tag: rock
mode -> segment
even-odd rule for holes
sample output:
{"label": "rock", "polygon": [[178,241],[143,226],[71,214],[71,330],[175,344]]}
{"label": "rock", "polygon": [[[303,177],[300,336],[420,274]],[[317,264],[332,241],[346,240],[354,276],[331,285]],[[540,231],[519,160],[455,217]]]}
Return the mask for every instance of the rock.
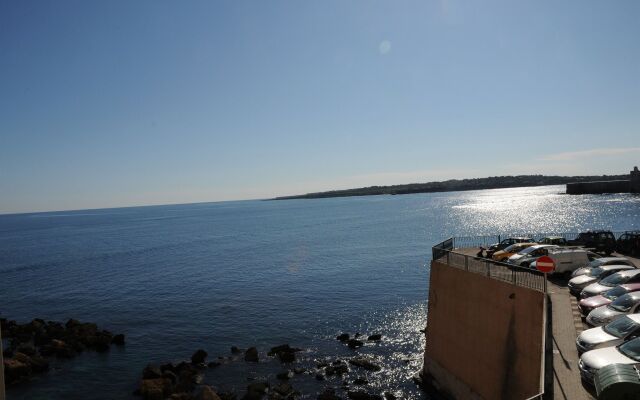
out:
{"label": "rock", "polygon": [[348,391],[348,395],[349,399],[356,400],[382,400],[382,396],[374,394],[370,394],[366,392],[362,391]]}
{"label": "rock", "polygon": [[221,363],[217,361],[212,361],[207,364],[207,366],[210,368],[215,368],[221,365]]}
{"label": "rock", "polygon": [[192,394],[188,393],[174,393],[168,398],[171,400],[194,400],[194,396]]}
{"label": "rock", "polygon": [[165,378],[169,379],[171,382],[171,383],[175,385],[178,381],[178,376],[173,372],[169,370],[167,370],[162,372],[162,377]]}
{"label": "rock", "polygon": [[244,360],[250,362],[257,362],[259,361],[258,352],[256,347],[251,347],[245,351]]}
{"label": "rock", "polygon": [[5,359],[3,362],[5,378],[7,385],[11,385],[27,378],[31,375],[31,369],[28,364],[22,362],[15,359]]}
{"label": "rock", "polygon": [[25,353],[16,352],[13,358],[18,361],[23,363],[29,366],[33,372],[46,372],[49,368],[49,362],[44,358],[35,354],[31,356],[24,354]]}
{"label": "rock", "polygon": [[262,381],[258,381],[252,383],[247,386],[247,391],[251,392],[255,392],[266,393],[268,390],[270,386],[268,382]]}
{"label": "rock", "polygon": [[342,400],[342,398],[336,395],[334,389],[326,389],[326,390],[318,395],[317,400]]}
{"label": "rock", "polygon": [[302,349],[290,347],[287,343],[279,346],[273,347],[268,353],[269,356],[277,356],[281,362],[286,363],[294,362],[296,357],[294,353],[302,351]]}
{"label": "rock", "polygon": [[354,385],[367,385],[369,383],[368,380],[364,378],[358,377],[353,382]]}
{"label": "rock", "polygon": [[140,389],[140,393],[142,397],[146,400],[162,400],[169,396],[171,391],[171,383],[169,379],[163,378],[156,378],[154,379],[143,379],[141,383]]}
{"label": "rock", "polygon": [[327,376],[338,375],[340,375],[345,374],[349,372],[348,366],[344,363],[340,361],[338,364],[334,363],[331,365],[325,367],[325,372]]}
{"label": "rock", "polygon": [[283,380],[287,380],[291,379],[294,375],[294,372],[290,370],[286,370],[281,372],[276,375],[277,379]]}
{"label": "rock", "polygon": [[240,354],[242,352],[239,348],[235,346],[231,346],[231,353],[234,354]]}
{"label": "rock", "polygon": [[368,336],[368,340],[371,341],[377,341],[381,340],[382,336],[381,334],[375,334]]}
{"label": "rock", "polygon": [[384,394],[384,398],[387,400],[396,400],[397,397],[392,393],[390,392],[385,392]]}
{"label": "rock", "polygon": [[116,345],[121,346],[125,344],[125,335],[123,334],[117,334],[115,335],[114,335],[111,341],[112,344]]}
{"label": "rock", "polygon": [[160,366],[160,369],[163,373],[167,371],[170,371],[175,373],[176,369],[176,368],[172,363],[168,363]]}
{"label": "rock", "polygon": [[352,349],[355,349],[363,346],[365,344],[361,341],[356,339],[350,339],[347,343],[348,347]]}
{"label": "rock", "polygon": [[205,361],[208,355],[209,354],[205,351],[201,349],[199,349],[191,356],[191,360],[192,364],[204,364]]}
{"label": "rock", "polygon": [[362,336],[361,333],[356,333],[354,336],[354,338],[358,338],[358,337]]}
{"label": "rock", "polygon": [[156,365],[152,364],[149,364],[144,368],[143,373],[143,380],[148,379],[154,379],[161,378],[163,374],[163,372],[161,368]]}
{"label": "rock", "polygon": [[235,400],[237,399],[237,395],[235,393],[231,392],[220,392],[222,393],[218,393],[218,395],[221,399],[222,400]]}
{"label": "rock", "polygon": [[350,360],[349,359],[349,363],[355,366],[371,371],[380,371],[382,368],[368,359],[363,357],[356,357]]}
{"label": "rock", "polygon": [[320,381],[324,381],[326,379],[324,375],[320,372],[315,375],[316,380]]}
{"label": "rock", "polygon": [[342,342],[346,342],[347,341],[350,339],[350,335],[347,333],[343,333],[339,335],[338,335],[336,339]]}
{"label": "rock", "polygon": [[195,396],[195,400],[221,400],[217,393],[213,390],[210,386],[204,385]]}
{"label": "rock", "polygon": [[28,356],[32,356],[36,354],[36,349],[34,345],[30,343],[22,343],[17,347],[16,352],[18,352],[24,354]]}
{"label": "rock", "polygon": [[293,389],[291,385],[287,383],[283,382],[273,387],[273,391],[281,395],[282,396],[286,396],[292,393]]}
{"label": "rock", "polygon": [[306,371],[306,369],[301,367],[295,367],[293,371],[296,375],[305,373]]}

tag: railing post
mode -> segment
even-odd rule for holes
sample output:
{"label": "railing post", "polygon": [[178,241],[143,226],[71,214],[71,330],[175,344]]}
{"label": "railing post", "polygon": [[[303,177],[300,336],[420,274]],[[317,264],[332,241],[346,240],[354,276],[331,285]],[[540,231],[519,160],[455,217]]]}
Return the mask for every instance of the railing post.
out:
{"label": "railing post", "polygon": [[465,270],[468,271],[469,269],[469,256],[467,255],[465,255]]}
{"label": "railing post", "polygon": [[446,255],[447,265],[450,265],[450,251],[446,250]]}
{"label": "railing post", "polygon": [[490,262],[488,261],[486,261],[487,276],[490,277]]}

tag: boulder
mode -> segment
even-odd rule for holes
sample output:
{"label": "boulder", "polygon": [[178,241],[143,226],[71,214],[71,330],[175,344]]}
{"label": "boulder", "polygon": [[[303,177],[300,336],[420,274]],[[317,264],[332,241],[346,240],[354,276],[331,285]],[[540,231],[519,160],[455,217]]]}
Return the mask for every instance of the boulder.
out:
{"label": "boulder", "polygon": [[317,400],[342,400],[342,398],[336,395],[334,389],[326,389],[325,391],[321,393],[317,396]]}
{"label": "boulder", "polygon": [[257,362],[259,361],[258,352],[256,347],[251,347],[245,351],[244,360],[250,362]]}
{"label": "boulder", "polygon": [[301,367],[297,367],[293,369],[294,374],[298,375],[299,374],[305,373],[306,371],[306,369]]}
{"label": "boulder", "polygon": [[289,363],[294,362],[296,358],[295,353],[302,351],[302,349],[290,347],[287,343],[279,346],[273,347],[268,353],[269,356],[277,356],[281,362],[285,363]]}
{"label": "boulder", "polygon": [[123,334],[115,334],[111,340],[111,343],[115,345],[121,346],[125,344],[125,335]]}
{"label": "boulder", "polygon": [[361,377],[357,377],[353,382],[354,385],[366,385],[369,383],[367,379]]}
{"label": "boulder", "polygon": [[3,362],[6,384],[9,385],[16,383],[27,378],[31,375],[31,369],[29,365],[23,362],[19,361],[15,359],[4,359]]}
{"label": "boulder", "polygon": [[281,372],[276,375],[277,379],[283,380],[287,380],[291,379],[294,375],[294,372],[290,370],[286,370]]}
{"label": "boulder", "polygon": [[208,355],[209,354],[205,351],[201,349],[199,349],[191,356],[191,360],[192,364],[204,364],[205,361]]}
{"label": "boulder", "polygon": [[196,395],[194,400],[221,400],[217,393],[209,386],[205,385],[200,388],[200,389]]}
{"label": "boulder", "polygon": [[381,367],[370,360],[364,357],[356,357],[350,360],[349,359],[349,363],[355,366],[371,371],[379,371],[382,369]]}
{"label": "boulder", "polygon": [[247,386],[247,391],[256,392],[266,393],[268,390],[270,386],[268,382],[264,381],[258,381],[252,383]]}
{"label": "boulder", "polygon": [[377,341],[381,340],[382,336],[381,334],[375,334],[368,336],[368,340],[371,341]]}
{"label": "boulder", "polygon": [[140,387],[140,395],[146,400],[163,400],[171,394],[171,383],[169,379],[163,378],[156,378],[152,379],[142,379]]}
{"label": "boulder", "polygon": [[163,374],[163,372],[161,368],[154,364],[149,364],[144,368],[143,373],[143,380],[150,379],[154,379],[161,378]]}
{"label": "boulder", "polygon": [[35,354],[30,356],[20,352],[16,352],[13,358],[16,360],[21,362],[29,366],[33,372],[46,372],[49,368],[49,362],[44,358],[40,356]]}
{"label": "boulder", "polygon": [[361,341],[356,339],[349,339],[347,343],[348,347],[352,349],[355,349],[363,346],[365,344]]}
{"label": "boulder", "polygon": [[231,350],[230,348],[232,354],[240,354],[242,352],[239,348],[235,346],[231,346]]}
{"label": "boulder", "polygon": [[397,396],[390,392],[385,392],[384,394],[384,398],[387,400],[396,400]]}
{"label": "boulder", "polygon": [[275,386],[271,389],[276,393],[277,393],[282,396],[286,396],[292,393],[293,393],[293,389],[291,385],[287,383],[283,382],[278,385]]}
{"label": "boulder", "polygon": [[350,335],[347,333],[342,333],[336,337],[336,339],[342,342],[345,342],[349,340],[350,339]]}
{"label": "boulder", "polygon": [[339,363],[331,363],[333,364],[325,367],[325,372],[327,376],[340,375],[348,373],[349,371],[348,365],[340,361]]}

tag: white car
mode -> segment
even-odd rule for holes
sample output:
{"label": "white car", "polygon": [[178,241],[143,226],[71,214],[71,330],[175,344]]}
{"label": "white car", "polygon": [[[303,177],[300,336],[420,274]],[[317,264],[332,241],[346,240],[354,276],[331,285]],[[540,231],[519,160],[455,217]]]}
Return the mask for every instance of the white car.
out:
{"label": "white car", "polygon": [[583,267],[576,270],[572,273],[572,277],[574,277],[586,274],[593,268],[595,268],[606,265],[628,265],[636,267],[633,262],[628,259],[624,257],[601,257],[591,261],[588,266]]}
{"label": "white car", "polygon": [[633,269],[634,267],[627,265],[606,265],[596,268],[592,268],[589,273],[575,277],[569,280],[568,287],[571,294],[578,296],[585,287],[619,271]]}
{"label": "white car", "polygon": [[556,245],[544,244],[538,244],[526,248],[511,256],[507,260],[508,263],[523,266],[527,266],[522,264],[525,259],[534,258],[531,261],[536,258],[548,254],[548,250],[551,248],[556,248],[560,247]]}
{"label": "white car", "polygon": [[630,314],[617,319],[608,324],[583,331],[576,340],[576,346],[579,353],[581,353],[599,348],[615,346],[624,342],[640,336],[640,314]]}
{"label": "white car", "polygon": [[631,270],[626,270],[617,272],[597,282],[591,284],[585,287],[580,294],[581,299],[599,295],[617,286],[627,283],[633,283],[640,282],[640,269],[633,269]]}
{"label": "white car", "polygon": [[596,373],[599,369],[612,364],[623,364],[640,365],[640,338],[636,338],[614,347],[607,347],[585,352],[580,358],[579,366],[581,378],[590,384],[594,385],[594,378]]}
{"label": "white car", "polygon": [[598,307],[594,309],[587,315],[586,322],[592,326],[601,326],[609,323],[614,320],[627,314],[633,314],[640,310],[640,291],[634,291],[621,296],[609,304]]}
{"label": "white car", "polygon": [[[549,248],[547,256],[554,260],[555,268],[552,274],[565,274],[570,273],[577,269],[589,264],[590,258],[589,252],[583,249],[569,248]],[[533,261],[529,265],[531,269],[536,269],[537,262]]]}

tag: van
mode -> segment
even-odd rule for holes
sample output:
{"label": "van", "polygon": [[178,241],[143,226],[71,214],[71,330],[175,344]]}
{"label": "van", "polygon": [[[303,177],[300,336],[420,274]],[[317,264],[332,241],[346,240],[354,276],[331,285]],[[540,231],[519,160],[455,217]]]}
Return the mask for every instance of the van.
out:
{"label": "van", "polygon": [[[554,260],[555,266],[554,274],[569,274],[579,268],[587,266],[591,260],[589,252],[583,249],[570,249],[554,248],[548,250],[548,256]],[[536,261],[530,264],[530,267],[534,269],[536,268]]]}

